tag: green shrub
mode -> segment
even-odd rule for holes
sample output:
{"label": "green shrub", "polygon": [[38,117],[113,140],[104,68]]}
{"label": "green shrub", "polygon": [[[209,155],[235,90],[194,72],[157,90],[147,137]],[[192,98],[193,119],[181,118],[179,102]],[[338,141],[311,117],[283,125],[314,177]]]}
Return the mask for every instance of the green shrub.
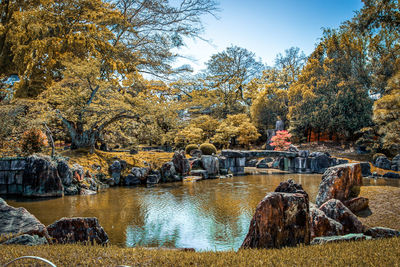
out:
{"label": "green shrub", "polygon": [[187,145],[185,149],[185,153],[188,155],[190,155],[190,152],[193,150],[198,149],[198,145],[196,144],[190,144],[188,145]]}
{"label": "green shrub", "polygon": [[217,151],[216,147],[212,144],[208,143],[204,143],[200,145],[200,149],[203,155],[212,155],[217,153]]}
{"label": "green shrub", "polygon": [[375,153],[373,156],[373,163],[375,163],[376,159],[381,156],[386,156],[382,153]]}

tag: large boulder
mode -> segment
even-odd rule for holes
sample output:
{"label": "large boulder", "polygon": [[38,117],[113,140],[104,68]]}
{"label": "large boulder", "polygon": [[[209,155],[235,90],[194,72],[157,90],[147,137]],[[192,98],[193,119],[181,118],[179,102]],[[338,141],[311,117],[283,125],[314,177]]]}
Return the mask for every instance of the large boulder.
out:
{"label": "large boulder", "polygon": [[25,169],[23,175],[23,196],[32,197],[58,197],[63,196],[63,191],[64,191],[61,179],[58,173],[57,164],[49,158],[44,156],[32,155],[27,158],[26,163]]}
{"label": "large boulder", "polygon": [[73,218],[63,218],[46,227],[49,234],[53,239],[54,242],[61,244],[69,243],[86,242],[90,241],[91,243],[95,242],[98,244],[105,244],[109,241],[107,233],[104,230],[100,225],[97,218],[93,217],[77,217]]}
{"label": "large boulder", "polygon": [[161,175],[160,171],[154,170],[153,169],[147,177],[146,183],[147,185],[151,185],[158,184],[159,183],[161,179]]}
{"label": "large boulder", "polygon": [[345,242],[354,241],[369,240],[372,238],[369,236],[364,235],[360,233],[358,234],[349,234],[341,236],[331,236],[321,237],[317,237],[312,240],[311,245],[315,245],[319,244],[320,245],[330,243]]}
{"label": "large boulder", "polygon": [[275,190],[275,192],[290,193],[297,193],[305,195],[308,201],[308,195],[303,189],[301,184],[297,184],[293,179],[288,179],[287,181],[281,182]]}
{"label": "large boulder", "polygon": [[369,200],[368,198],[362,197],[357,197],[345,201],[342,203],[354,213],[364,210],[364,209],[368,208]]}
{"label": "large boulder", "polygon": [[400,171],[400,154],[398,154],[392,159],[391,164],[391,170],[396,171]]}
{"label": "large boulder", "polygon": [[132,174],[128,174],[125,178],[124,181],[124,185],[128,186],[137,185],[141,184],[141,180],[139,178]]}
{"label": "large boulder", "polygon": [[172,161],[176,170],[177,174],[184,175],[188,174],[190,170],[190,164],[188,160],[187,158],[186,160],[186,156],[184,151],[179,151],[181,152],[176,151],[174,154]]}
{"label": "large boulder", "polygon": [[10,234],[15,235],[20,234],[37,235],[40,237],[44,237],[50,241],[48,233],[46,228],[35,216],[30,213],[24,208],[15,208],[7,204],[4,200],[0,198],[0,235],[8,235]]}
{"label": "large boulder", "polygon": [[371,167],[369,162],[360,162],[361,170],[363,178],[364,177],[368,177],[372,175],[371,171]]}
{"label": "large boulder", "polygon": [[331,199],[322,205],[319,209],[325,213],[328,217],[336,221],[337,221],[343,225],[343,231],[345,234],[352,233],[362,233],[364,229],[363,225],[353,213],[340,201],[336,199]]}
{"label": "large boulder", "polygon": [[308,200],[304,194],[273,192],[267,194],[265,198],[257,205],[256,211],[251,221],[248,233],[241,247],[242,248],[279,248],[287,246],[295,246],[301,243],[309,244],[310,240],[309,217],[309,204]]}
{"label": "large boulder", "polygon": [[386,156],[380,156],[375,160],[375,164],[374,165],[379,168],[389,170],[391,169],[391,163],[387,158]]}
{"label": "large boulder", "polygon": [[360,164],[355,163],[351,164],[344,164],[333,167],[331,167],[323,174],[316,199],[316,205],[320,206],[327,201],[331,199],[337,199],[343,201],[347,200],[351,197],[356,195],[357,191],[357,187],[362,186],[362,177]]}
{"label": "large boulder", "polygon": [[319,152],[314,152],[310,154],[311,160],[311,172],[316,173],[323,173],[331,166],[331,162],[330,158],[327,154]]}
{"label": "large boulder", "polygon": [[[247,160],[245,164],[245,167],[256,167],[256,166],[259,161],[256,159],[249,159],[251,160]],[[265,166],[266,166],[266,164],[264,161]],[[268,167],[266,167],[264,167],[266,168]]]}
{"label": "large boulder", "polygon": [[206,155],[202,155],[201,158],[201,160],[205,170],[207,170],[208,173],[210,177],[215,177],[219,172],[219,162],[217,157],[216,156]]}
{"label": "large boulder", "polygon": [[381,227],[375,227],[367,229],[364,234],[373,238],[385,238],[396,237],[400,237],[400,231],[395,230],[393,229]]}
{"label": "large boulder", "polygon": [[150,168],[133,167],[131,170],[131,174],[140,180],[144,182],[146,181],[147,177],[148,176],[150,172]]}
{"label": "large boulder", "polygon": [[321,236],[331,236],[342,235],[343,233],[343,226],[338,222],[328,217],[324,212],[317,208],[315,204],[310,204],[310,227],[311,239]]}
{"label": "large boulder", "polygon": [[57,170],[63,185],[68,187],[69,186],[71,185],[73,179],[73,175],[71,169],[70,170],[68,163],[64,160],[62,160],[57,162]]}

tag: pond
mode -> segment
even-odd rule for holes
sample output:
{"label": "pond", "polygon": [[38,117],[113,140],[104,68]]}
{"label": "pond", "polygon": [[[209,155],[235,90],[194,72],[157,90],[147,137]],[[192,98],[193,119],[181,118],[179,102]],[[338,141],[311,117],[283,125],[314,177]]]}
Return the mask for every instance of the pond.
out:
{"label": "pond", "polygon": [[[189,183],[179,183],[161,184],[151,188],[139,187],[116,187],[108,189],[96,195],[68,196],[60,198],[36,201],[6,200],[11,205],[17,207],[24,207],[38,218],[43,224],[47,225],[63,217],[74,217],[78,216],[87,217],[95,216],[108,234],[112,244],[130,247],[134,246],[192,248],[200,251],[209,250],[217,251],[238,249],[247,233],[250,221],[257,205],[264,197],[267,192],[274,191],[281,181],[291,178],[302,184],[304,189],[308,192],[311,201],[315,200],[321,178],[320,174],[294,174],[284,175],[274,172],[261,175],[249,175],[224,179],[206,180]],[[381,180],[377,183],[399,186],[399,180]],[[364,184],[375,184],[375,180],[366,179]]]}

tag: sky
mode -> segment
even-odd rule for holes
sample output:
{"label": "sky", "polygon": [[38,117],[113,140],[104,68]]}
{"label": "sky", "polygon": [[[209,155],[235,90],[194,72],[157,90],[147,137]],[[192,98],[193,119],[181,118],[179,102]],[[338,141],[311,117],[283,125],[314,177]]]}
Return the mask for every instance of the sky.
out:
{"label": "sky", "polygon": [[350,19],[354,16],[354,11],[361,9],[363,5],[361,0],[219,0],[221,11],[217,14],[219,19],[209,16],[202,17],[205,30],[202,37],[210,41],[206,42],[199,40],[187,40],[187,46],[177,51],[182,55],[191,59],[180,58],[176,63],[176,67],[185,64],[191,65],[195,72],[205,68],[204,64],[212,55],[222,51],[229,46],[234,45],[245,48],[252,52],[266,64],[272,67],[276,55],[293,46],[298,47],[307,55],[311,54],[318,40],[322,35],[322,28],[336,28],[344,21]]}

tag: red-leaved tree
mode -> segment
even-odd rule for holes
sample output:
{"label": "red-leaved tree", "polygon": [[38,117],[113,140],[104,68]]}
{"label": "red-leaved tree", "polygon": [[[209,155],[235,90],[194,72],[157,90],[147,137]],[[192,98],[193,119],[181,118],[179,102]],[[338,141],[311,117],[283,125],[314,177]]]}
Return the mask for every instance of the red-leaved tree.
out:
{"label": "red-leaved tree", "polygon": [[284,130],[280,131],[277,131],[275,137],[274,135],[271,139],[272,143],[270,145],[275,147],[274,150],[281,151],[283,151],[288,150],[291,144],[290,140],[291,136],[291,134],[287,132],[289,131]]}

